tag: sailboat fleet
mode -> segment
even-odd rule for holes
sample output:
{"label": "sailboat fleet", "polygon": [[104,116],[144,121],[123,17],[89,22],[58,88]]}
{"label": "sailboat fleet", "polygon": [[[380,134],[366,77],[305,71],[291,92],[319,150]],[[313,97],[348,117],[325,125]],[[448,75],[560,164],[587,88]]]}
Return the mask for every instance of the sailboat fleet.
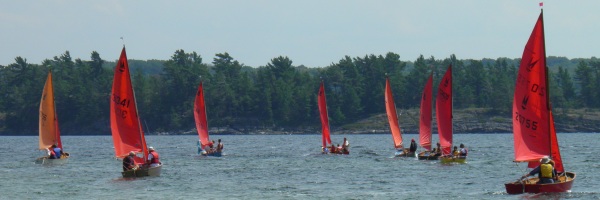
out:
{"label": "sailboat fleet", "polygon": [[[560,153],[549,96],[548,75],[546,64],[543,16],[542,10],[524,50],[516,81],[513,104],[514,162],[527,162],[530,168],[546,166],[553,170],[553,177],[546,177],[545,169],[540,168],[540,177],[529,178],[525,175],[517,181],[505,183],[507,194],[558,192],[570,191],[576,177],[574,172],[565,171]],[[418,153],[412,148],[404,148],[402,133],[389,77],[386,74],[384,95],[386,113],[396,157],[416,157],[420,160],[437,160],[441,163],[466,163],[466,153],[453,151],[452,97],[452,65],[449,65],[439,84],[435,101],[435,110],[439,142],[432,150],[432,127],[433,73],[430,74],[424,86],[421,101],[419,127],[419,144],[425,151]],[[158,160],[158,155],[150,152],[154,149],[147,145],[137,109],[125,48],[124,46],[115,68],[110,100],[110,124],[116,159],[132,158],[136,167],[122,171],[122,177],[161,176],[162,162],[153,163],[149,160]],[[55,106],[51,70],[47,77],[42,94],[39,111],[39,150],[48,150],[48,156],[37,158],[36,163],[48,165],[66,163],[69,157],[69,153],[63,153],[58,121]],[[194,103],[194,116],[198,137],[198,155],[221,157],[222,153],[218,146],[216,151],[206,152],[206,148],[214,144],[209,138],[203,83],[200,82]],[[317,96],[317,100],[322,130],[321,154],[349,154],[349,144],[345,137],[341,146],[335,146],[331,140],[324,81],[322,79]],[[537,183],[544,178],[552,178],[552,183],[542,184]]]}

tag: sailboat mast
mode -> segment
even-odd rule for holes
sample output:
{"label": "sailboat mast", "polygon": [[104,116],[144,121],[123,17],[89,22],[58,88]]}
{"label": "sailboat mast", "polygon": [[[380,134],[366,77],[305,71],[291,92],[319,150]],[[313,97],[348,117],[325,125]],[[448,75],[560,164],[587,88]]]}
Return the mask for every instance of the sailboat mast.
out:
{"label": "sailboat mast", "polygon": [[[546,101],[547,117],[548,121],[549,121],[551,113],[550,97],[549,68],[547,67],[546,56],[545,34],[544,25],[543,13],[543,9],[541,9],[541,13],[542,17],[541,18],[542,38],[542,43],[544,50],[544,62],[545,66],[544,67],[545,71],[545,75],[544,79],[546,87]],[[549,123],[547,123],[547,130],[548,138],[551,138],[552,131],[551,130],[552,122]],[[551,152],[552,152],[552,141],[548,143],[550,151]],[[552,153],[551,154],[550,152],[550,157],[552,154]]]}
{"label": "sailboat mast", "polygon": [[[147,144],[146,144],[143,132],[142,126],[140,120],[139,113],[137,105],[136,94],[135,96],[135,91],[133,88],[133,84],[130,80],[133,95],[133,99],[135,106],[135,112],[137,119],[138,128],[140,135],[139,133],[140,140],[142,143],[142,151],[144,162],[148,161],[147,160],[147,154],[145,153],[147,148]],[[130,72],[128,72],[129,76],[129,79],[131,79],[131,76]],[[125,49],[125,45],[123,45],[124,50]],[[124,61],[127,62],[129,61]],[[129,70],[129,66],[128,69]]]}
{"label": "sailboat mast", "polygon": [[54,143],[56,143],[58,147],[64,151],[63,146],[62,148],[62,143],[60,139],[60,134],[58,125],[57,120],[58,120],[57,116],[55,99],[52,74],[51,68],[49,71],[50,76],[49,74],[51,84],[50,85],[51,88],[50,88],[53,94],[52,95],[52,102],[54,110],[54,116],[53,122],[55,126],[54,129],[55,139]]}

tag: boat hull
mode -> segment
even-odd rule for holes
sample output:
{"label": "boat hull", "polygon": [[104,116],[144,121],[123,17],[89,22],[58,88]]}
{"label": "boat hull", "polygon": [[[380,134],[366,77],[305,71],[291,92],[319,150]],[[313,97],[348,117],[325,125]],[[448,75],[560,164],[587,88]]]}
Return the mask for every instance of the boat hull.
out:
{"label": "boat hull", "polygon": [[222,152],[213,152],[215,153],[205,154],[201,154],[202,156],[213,157],[220,157],[222,156]]}
{"label": "boat hull", "polygon": [[162,163],[161,165],[154,167],[146,168],[142,168],[134,170],[130,170],[122,172],[122,176],[125,178],[143,177],[148,176],[160,176],[162,167]]}
{"label": "boat hull", "polygon": [[439,157],[440,163],[446,164],[447,163],[466,163],[466,157]]}
{"label": "boat hull", "polygon": [[533,178],[522,181],[518,181],[510,183],[505,183],[506,192],[509,194],[535,193],[549,193],[566,192],[570,192],[573,183],[576,177],[576,174],[572,172],[565,172],[565,176],[559,176],[559,183],[543,184],[536,184],[538,178]]}
{"label": "boat hull", "polygon": [[395,157],[408,157],[413,158],[417,157],[417,153],[415,152],[402,151],[398,151],[395,153]]}
{"label": "boat hull", "polygon": [[423,152],[422,152],[418,154],[418,159],[421,160],[437,160],[439,159],[439,155],[431,154],[431,152],[427,151]]}
{"label": "boat hull", "polygon": [[61,158],[59,159],[50,159],[46,156],[47,157],[41,157],[36,159],[35,163],[47,166],[52,165],[63,165],[67,163],[68,161],[69,156],[61,156]]}

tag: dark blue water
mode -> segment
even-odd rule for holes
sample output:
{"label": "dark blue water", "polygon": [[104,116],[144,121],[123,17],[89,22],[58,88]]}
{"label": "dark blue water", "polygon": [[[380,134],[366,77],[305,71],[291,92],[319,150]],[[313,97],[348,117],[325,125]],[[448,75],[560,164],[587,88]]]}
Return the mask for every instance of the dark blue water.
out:
{"label": "dark blue water", "polygon": [[[147,136],[148,144],[156,148],[164,165],[161,176],[129,180],[121,178],[121,161],[115,159],[111,136],[66,136],[62,138],[66,151],[72,153],[69,163],[63,166],[46,167],[34,164],[34,160],[42,154],[37,148],[37,137],[23,137],[3,136],[0,148],[0,199],[124,199],[128,198],[175,199],[549,199],[600,199],[600,151],[599,145],[600,134],[559,134],[559,141],[566,170],[578,173],[571,193],[543,194],[506,195],[503,183],[515,180],[526,172],[524,163],[518,166],[513,162],[512,134],[455,134],[454,143],[465,143],[470,150],[467,164],[443,165],[436,161],[421,161],[413,159],[392,158],[394,151],[390,135],[333,135],[333,141],[341,143],[343,137],[347,137],[351,145],[351,155],[320,155],[321,135],[274,135],[214,136],[210,139],[223,139],[225,156],[220,158],[200,158],[195,155],[197,136]],[[405,140],[418,139],[417,135],[405,135]]]}

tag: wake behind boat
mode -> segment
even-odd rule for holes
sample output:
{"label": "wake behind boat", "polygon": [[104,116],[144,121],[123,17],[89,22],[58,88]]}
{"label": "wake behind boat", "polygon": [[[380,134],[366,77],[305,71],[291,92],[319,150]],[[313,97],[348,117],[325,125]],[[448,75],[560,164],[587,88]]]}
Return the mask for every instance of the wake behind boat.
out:
{"label": "wake behind boat", "polygon": [[56,113],[53,88],[52,73],[53,72],[49,71],[44,87],[40,103],[39,112],[39,150],[47,150],[47,156],[41,157],[36,159],[35,163],[45,165],[61,165],[68,162],[69,153],[63,153],[62,143],[60,137],[60,132]]}
{"label": "wake behind boat", "polygon": [[[115,68],[110,103],[110,118],[111,130],[115,152],[115,156],[120,159],[124,159],[130,155],[136,167],[131,167],[127,166],[127,169],[122,172],[123,177],[159,176],[161,173],[162,163],[159,161],[157,152],[152,154],[151,162],[147,162],[149,157],[149,149],[153,151],[152,147],[148,148],[145,139],[139,118],[136,101],[131,81],[130,71],[128,65],[125,47],[123,47],[120,57]],[[142,157],[137,156],[141,154]]]}
{"label": "wake behind boat", "polygon": [[[560,153],[549,96],[550,94],[548,79],[548,69],[546,65],[546,61],[543,14],[542,10],[523,52],[516,82],[513,103],[513,116],[514,162],[528,162],[528,168],[536,168],[539,172],[533,171],[514,182],[506,183],[505,186],[507,194],[536,193],[559,192],[569,192],[576,177],[575,173],[565,171]],[[539,173],[538,177],[526,179],[533,173]]]}

